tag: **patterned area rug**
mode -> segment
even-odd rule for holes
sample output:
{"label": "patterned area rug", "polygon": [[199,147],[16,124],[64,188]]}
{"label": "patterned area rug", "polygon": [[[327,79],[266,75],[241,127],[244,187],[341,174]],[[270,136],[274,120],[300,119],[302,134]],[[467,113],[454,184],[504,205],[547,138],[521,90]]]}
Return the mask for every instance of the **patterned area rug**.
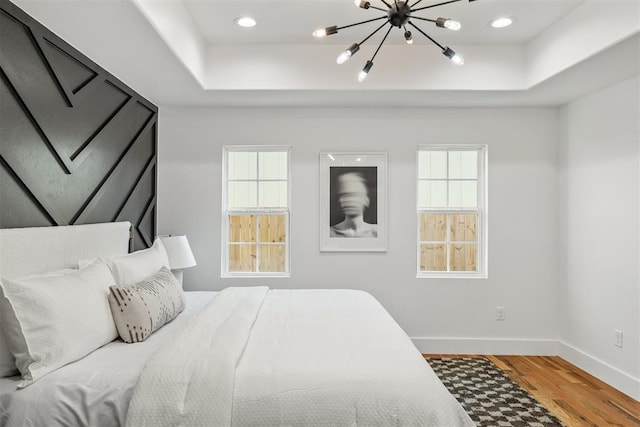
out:
{"label": "patterned area rug", "polygon": [[460,403],[473,420],[478,426],[505,427],[517,426],[522,427],[560,427],[564,425],[532,396],[509,378],[505,373],[488,360],[483,358],[429,358],[428,362],[450,392]]}

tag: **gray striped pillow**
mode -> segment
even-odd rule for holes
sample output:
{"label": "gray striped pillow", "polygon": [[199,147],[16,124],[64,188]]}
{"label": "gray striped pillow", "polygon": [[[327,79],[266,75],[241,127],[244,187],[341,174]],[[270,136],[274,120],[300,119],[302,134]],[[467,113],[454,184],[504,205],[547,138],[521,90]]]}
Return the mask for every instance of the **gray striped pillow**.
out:
{"label": "gray striped pillow", "polygon": [[185,295],[180,283],[168,268],[162,267],[157,273],[138,283],[130,286],[119,286],[115,285],[110,287],[109,302],[118,333],[122,340],[128,343],[142,342],[155,331],[175,318],[185,307]]}

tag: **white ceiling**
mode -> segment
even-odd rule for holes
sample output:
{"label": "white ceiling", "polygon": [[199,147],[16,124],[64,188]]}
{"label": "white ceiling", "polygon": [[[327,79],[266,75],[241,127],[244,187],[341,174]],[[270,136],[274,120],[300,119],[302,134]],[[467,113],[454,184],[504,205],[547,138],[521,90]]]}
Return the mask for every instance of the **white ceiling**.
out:
{"label": "white ceiling", "polygon": [[[198,30],[207,43],[216,44],[315,44],[319,42],[310,35],[314,29],[333,25],[342,26],[386,15],[381,11],[372,9],[364,10],[354,6],[352,0],[251,0],[247,1],[219,0],[183,0]],[[586,0],[551,0],[537,1],[515,0],[480,0],[470,3],[466,0],[417,12],[415,16],[428,18],[447,17],[463,23],[463,28],[457,32],[437,28],[432,23],[412,21],[434,37],[447,43],[526,43]],[[326,39],[327,43],[344,45],[359,41],[381,24],[376,22],[340,31],[337,35]],[[493,18],[506,15],[518,17],[517,25],[501,30],[492,29],[487,23]],[[235,18],[246,15],[253,17],[259,24],[249,30],[234,25]],[[391,34],[387,43],[404,44],[402,32],[396,29]],[[443,1],[423,0],[417,7],[435,4]],[[381,0],[371,0],[371,4],[386,9]],[[428,43],[424,37],[416,37],[416,42]],[[381,34],[374,43],[381,39]]]}
{"label": "white ceiling", "polygon": [[[428,22],[413,21],[443,45],[448,45],[465,56],[465,65],[460,68],[450,63],[433,44],[414,32],[417,46],[406,46],[398,29],[394,30],[376,58],[374,67],[366,81],[359,84],[354,77],[374,51],[383,35],[382,31],[362,46],[361,52],[344,65],[334,63],[338,53],[353,42],[359,42],[378,26],[372,23],[341,30],[339,34],[319,40],[310,35],[314,29],[331,25],[340,26],[384,15],[382,11],[358,9],[348,0],[11,0],[58,35],[157,105],[226,106],[521,106],[560,105],[588,93],[640,74],[640,0],[466,0],[424,10],[413,15],[434,18],[442,16],[458,20],[464,25],[458,33],[438,28]],[[488,26],[489,19],[506,14],[517,18],[514,26],[496,31]],[[237,27],[233,20],[245,14],[257,18],[258,26],[248,29]],[[438,0],[422,0],[420,6],[434,5]],[[381,0],[371,0],[374,5],[384,6]]]}

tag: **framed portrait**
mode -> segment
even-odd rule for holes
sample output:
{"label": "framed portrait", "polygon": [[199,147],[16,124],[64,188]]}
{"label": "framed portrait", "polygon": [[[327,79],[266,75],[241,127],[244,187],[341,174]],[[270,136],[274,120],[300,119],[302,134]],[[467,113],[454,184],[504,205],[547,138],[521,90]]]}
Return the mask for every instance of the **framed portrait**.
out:
{"label": "framed portrait", "polygon": [[387,226],[386,169],[387,157],[386,153],[355,153],[325,152],[320,154],[320,252],[385,252],[387,244]]}

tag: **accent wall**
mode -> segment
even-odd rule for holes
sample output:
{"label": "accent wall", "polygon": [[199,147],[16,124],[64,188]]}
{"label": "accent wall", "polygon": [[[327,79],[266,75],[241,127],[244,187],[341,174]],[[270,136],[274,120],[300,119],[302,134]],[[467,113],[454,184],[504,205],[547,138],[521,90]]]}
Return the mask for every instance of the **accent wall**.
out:
{"label": "accent wall", "polygon": [[2,0],[0,4],[0,198],[0,228],[79,224],[128,220],[134,225],[133,248],[138,249],[150,246],[155,235],[156,223],[156,191],[157,107],[65,42],[10,2]]}

